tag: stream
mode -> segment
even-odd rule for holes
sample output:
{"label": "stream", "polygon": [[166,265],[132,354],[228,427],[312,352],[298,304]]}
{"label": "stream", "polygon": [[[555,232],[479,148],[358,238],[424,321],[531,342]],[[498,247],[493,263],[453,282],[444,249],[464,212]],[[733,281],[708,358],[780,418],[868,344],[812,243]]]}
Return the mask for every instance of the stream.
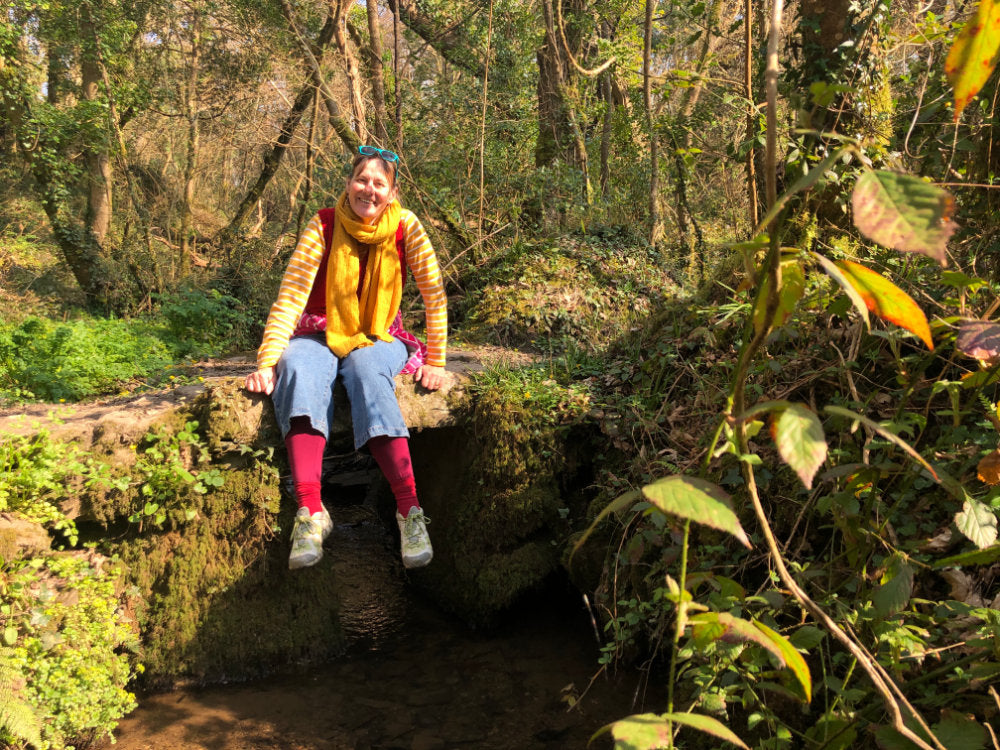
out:
{"label": "stream", "polygon": [[[585,748],[593,733],[608,722],[642,710],[643,675],[627,670],[598,672],[599,643],[582,597],[559,583],[523,602],[491,631],[474,631],[444,613],[407,586],[406,576],[388,533],[368,504],[331,507],[336,525],[320,565],[334,565],[345,584],[342,620],[349,642],[343,658],[302,672],[291,667],[287,673],[258,682],[178,691],[139,698],[139,708],[120,722],[115,750],[443,750],[460,747],[487,750],[529,750],[551,748]],[[662,710],[662,702],[646,695],[648,710]],[[612,744],[606,735],[590,747],[607,749]]]}

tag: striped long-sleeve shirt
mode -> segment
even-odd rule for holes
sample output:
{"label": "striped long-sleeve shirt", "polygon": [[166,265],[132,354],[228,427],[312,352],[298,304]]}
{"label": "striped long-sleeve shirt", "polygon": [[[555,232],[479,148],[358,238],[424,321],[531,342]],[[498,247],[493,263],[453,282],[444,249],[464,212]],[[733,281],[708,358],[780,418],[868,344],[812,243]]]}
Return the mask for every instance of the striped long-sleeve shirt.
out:
{"label": "striped long-sleeve shirt", "polygon": [[[277,298],[271,308],[257,357],[258,368],[273,367],[279,360],[292,335],[305,308],[321,263],[326,252],[321,219],[318,214],[313,217],[300,237],[281,282]],[[429,365],[444,366],[446,359],[447,331],[447,306],[442,275],[431,243],[418,218],[410,211],[404,208],[401,213],[407,267],[413,275],[424,302],[426,319],[427,353],[425,360]]]}

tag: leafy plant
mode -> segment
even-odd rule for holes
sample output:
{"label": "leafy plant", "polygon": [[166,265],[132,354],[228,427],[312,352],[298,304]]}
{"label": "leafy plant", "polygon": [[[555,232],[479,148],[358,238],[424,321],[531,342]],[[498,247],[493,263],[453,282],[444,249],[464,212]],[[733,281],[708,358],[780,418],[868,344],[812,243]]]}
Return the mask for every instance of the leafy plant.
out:
{"label": "leafy plant", "polygon": [[[604,728],[631,748],[675,747],[677,726],[689,726],[743,748],[747,745],[726,726],[698,709],[724,713],[730,692],[718,672],[739,669],[744,705],[757,707],[747,725],[770,724],[771,734],[758,742],[759,748],[793,748],[795,734],[828,747],[850,747],[862,723],[873,724],[880,746],[943,750],[947,747],[983,747],[987,737],[977,720],[953,711],[934,724],[925,719],[917,698],[899,684],[906,659],[923,658],[933,637],[946,644],[953,636],[939,616],[911,606],[916,570],[914,558],[884,533],[917,487],[938,486],[962,507],[954,516],[955,526],[979,548],[977,560],[995,544],[997,520],[991,508],[914,448],[905,436],[920,436],[928,425],[924,416],[908,414],[904,406],[929,366],[930,356],[903,355],[898,339],[884,334],[904,386],[903,401],[888,420],[864,415],[864,403],[831,403],[821,408],[834,426],[846,419],[853,430],[864,427],[867,449],[830,480],[845,479],[843,489],[819,505],[847,538],[847,561],[865,571],[860,581],[850,579],[821,593],[822,604],[805,591],[805,565],[792,563],[777,541],[757,480],[767,451],[756,437],[769,417],[775,454],[796,473],[807,491],[832,452],[821,417],[806,404],[777,399],[748,405],[756,360],[769,340],[773,343],[805,294],[805,261],[832,277],[870,330],[872,314],[911,332],[932,352],[935,347],[931,326],[918,304],[887,277],[860,263],[782,247],[779,239],[798,195],[821,184],[843,182],[834,169],[847,155],[865,165],[854,183],[851,201],[856,228],[868,238],[892,249],[926,255],[944,266],[955,201],[946,191],[912,176],[874,169],[861,147],[848,141],[801,177],[780,197],[774,192],[776,68],[769,70],[768,212],[759,227],[768,231],[741,248],[750,264],[758,251],[764,257],[756,272],[756,294],[729,383],[726,406],[704,458],[700,477],[672,475],[643,486],[641,504],[633,491],[612,502],[596,520],[627,511],[634,517],[659,511],[682,521],[678,581],[667,575],[669,593],[662,598],[673,605],[674,622],[666,713],[630,717]],[[743,487],[765,547],[770,576],[818,624],[795,641],[780,634],[772,611],[769,624],[732,613],[749,605],[751,597],[730,595],[719,610],[718,596],[709,596],[706,604],[693,600],[697,585],[718,579],[710,573],[688,574],[691,521],[727,533],[749,548],[752,543],[723,489],[706,479],[712,459],[732,455],[739,462]],[[760,645],[791,679],[769,687],[807,704],[812,698],[812,673],[800,650],[819,645],[811,632],[830,636],[824,664],[844,678],[831,686],[836,698],[805,732],[778,718],[757,693],[765,684],[759,659],[737,665],[726,653],[733,643]],[[956,95],[958,113],[981,83],[978,68],[993,68],[996,32],[974,19],[959,38],[948,64],[977,68],[976,74],[948,71],[964,83]],[[1000,360],[1000,334],[979,322],[958,347],[992,365]],[[685,671],[702,689],[682,713],[675,710],[675,684]],[[883,508],[874,492],[881,472],[888,472],[895,484],[893,506]],[[976,642],[978,659],[995,652],[995,632]],[[771,24],[771,49],[775,49],[780,27],[780,4],[776,4]],[[957,433],[961,424],[958,400],[952,389],[952,425]],[[860,696],[878,694],[883,705],[860,709]],[[847,688],[857,667],[869,680],[863,687]],[[712,664],[708,673],[690,665],[697,654]],[[979,20],[995,12],[991,0],[980,4]],[[989,477],[998,465],[980,462],[980,477]],[[877,648],[866,647],[858,631],[875,636]],[[837,588],[854,595],[854,603],[839,601]],[[1000,614],[988,608],[980,614],[986,624]],[[863,398],[851,381],[853,402]],[[896,463],[912,460],[917,472]],[[991,420],[1000,431],[1000,419],[991,412]]]}
{"label": "leafy plant", "polygon": [[198,513],[195,498],[223,485],[224,479],[219,468],[206,468],[192,472],[192,468],[209,459],[208,450],[197,432],[198,422],[193,420],[185,423],[181,429],[173,433],[163,430],[147,435],[137,453],[137,460],[133,470],[133,481],[138,485],[137,507],[128,518],[132,523],[139,523],[140,531],[146,522],[160,528],[168,519],[175,525],[193,520]]}
{"label": "leafy plant", "polygon": [[0,326],[0,399],[15,401],[26,400],[75,401],[89,396],[121,390],[122,385],[168,367],[175,358],[150,324],[140,321],[90,319],[58,324],[33,316],[12,327]]}
{"label": "leafy plant", "polygon": [[24,682],[17,694],[24,720],[23,704],[29,704],[39,724],[37,735],[31,735],[32,724],[21,722],[20,730],[6,721],[4,740],[11,742],[17,735],[41,750],[62,750],[111,736],[120,718],[136,706],[135,696],[125,687],[140,666],[133,666],[128,651],[136,646],[136,636],[123,613],[123,602],[118,591],[121,572],[116,565],[98,556],[60,555],[2,564],[0,568],[0,624],[6,646],[5,668],[19,675]]}
{"label": "leafy plant", "polygon": [[43,430],[32,436],[8,435],[0,444],[0,510],[17,513],[29,520],[42,524],[62,534],[70,545],[76,545],[77,533],[75,523],[64,514],[58,503],[66,497],[66,488],[77,482],[81,487],[85,482],[94,480],[102,474],[93,461],[84,460],[80,451],[75,445],[51,440],[49,433]]}
{"label": "leafy plant", "polygon": [[215,356],[225,351],[253,346],[248,340],[256,333],[256,319],[240,301],[215,289],[201,289],[191,286],[185,286],[176,291],[158,295],[159,313],[166,321],[170,336],[171,347],[177,356]]}

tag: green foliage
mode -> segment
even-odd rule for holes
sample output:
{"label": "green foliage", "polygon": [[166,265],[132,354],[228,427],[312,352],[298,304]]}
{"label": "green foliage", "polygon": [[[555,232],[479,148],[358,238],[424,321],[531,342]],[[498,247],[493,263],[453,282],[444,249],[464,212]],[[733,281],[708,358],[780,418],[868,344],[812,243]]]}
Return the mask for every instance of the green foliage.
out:
{"label": "green foliage", "polygon": [[104,466],[85,458],[80,450],[74,445],[51,440],[48,432],[43,430],[32,436],[6,435],[0,443],[0,511],[12,512],[59,532],[71,546],[76,544],[77,534],[75,523],[64,514],[58,503],[67,497],[73,486],[82,489],[84,484],[103,481]]}
{"label": "green foliage", "polygon": [[8,647],[0,648],[0,732],[15,741],[24,741],[36,747],[42,746],[41,738],[42,722],[31,705],[21,695],[20,674],[16,667],[13,651]]}
{"label": "green foliage", "polygon": [[4,562],[0,568],[2,595],[0,599],[0,622],[6,645],[5,668],[16,672],[24,684],[16,693],[18,700],[31,706],[41,728],[38,743],[6,722],[0,736],[9,743],[19,739],[31,741],[38,750],[62,750],[110,737],[120,718],[136,706],[135,696],[125,688],[137,669],[127,651],[136,645],[135,634],[124,613],[124,603],[118,591],[121,573],[118,566],[95,554],[39,557],[15,562]]}
{"label": "green foliage", "polygon": [[257,322],[234,299],[215,290],[201,290],[190,287],[162,297],[159,315],[128,319],[86,318],[61,323],[32,316],[16,324],[0,325],[0,400],[14,402],[39,400],[72,402],[91,397],[131,390],[146,381],[154,384],[166,380],[171,369],[188,358],[212,356],[248,346],[248,336],[257,332]]}
{"label": "green foliage", "polygon": [[57,323],[32,317],[15,326],[0,325],[0,398],[15,401],[33,400],[74,401],[90,396],[115,392],[131,382],[168,367],[174,358],[154,326],[146,322],[109,319],[94,319]]}
{"label": "green foliage", "polygon": [[223,485],[224,480],[219,468],[206,468],[190,471],[195,466],[209,462],[209,451],[197,432],[198,421],[188,421],[176,432],[161,430],[147,436],[137,448],[137,459],[133,469],[133,480],[139,488],[135,508],[128,519],[139,524],[140,532],[146,522],[157,528],[163,526],[168,519],[174,527],[191,521],[197,516],[198,508],[197,498]]}
{"label": "green foliage", "polygon": [[648,315],[656,301],[678,291],[678,287],[663,271],[664,257],[654,249],[636,244],[636,239],[627,232],[608,229],[587,234],[566,237],[558,242],[522,242],[511,246],[506,253],[469,281],[474,285],[474,293],[457,311],[466,338],[511,346],[559,347],[573,341],[577,348],[594,352],[619,331]]}
{"label": "green foliage", "polygon": [[193,286],[184,286],[175,292],[158,295],[159,315],[166,321],[172,353],[178,357],[207,357],[216,356],[224,352],[254,346],[250,341],[250,331],[256,332],[257,318],[238,300],[215,289],[200,289]]}

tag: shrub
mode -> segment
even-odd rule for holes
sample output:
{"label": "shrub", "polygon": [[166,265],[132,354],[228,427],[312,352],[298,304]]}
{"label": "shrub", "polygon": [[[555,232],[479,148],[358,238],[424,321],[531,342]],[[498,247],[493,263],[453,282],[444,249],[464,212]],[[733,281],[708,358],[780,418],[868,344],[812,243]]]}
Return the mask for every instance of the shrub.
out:
{"label": "shrub", "polygon": [[215,289],[204,290],[191,287],[185,287],[171,293],[159,296],[161,314],[167,324],[173,349],[181,356],[215,356],[227,350],[242,348],[247,331],[255,321],[244,310],[240,301]]}
{"label": "shrub", "polygon": [[148,322],[111,319],[86,319],[58,324],[32,316],[14,327],[0,326],[0,399],[15,401],[33,400],[74,401],[90,396],[114,392],[124,383],[169,366],[173,358],[159,331]]}
{"label": "shrub", "polygon": [[[98,555],[61,554],[0,564],[4,585],[0,606],[0,633],[9,648],[7,662],[24,680],[14,697],[19,704],[30,704],[41,725],[41,741],[36,750],[60,750],[110,737],[120,718],[136,707],[135,696],[125,688],[134,673],[128,652],[138,641],[124,614],[122,598],[119,593],[120,568]],[[6,722],[0,728],[0,741],[6,747],[19,747],[13,726]]]}

